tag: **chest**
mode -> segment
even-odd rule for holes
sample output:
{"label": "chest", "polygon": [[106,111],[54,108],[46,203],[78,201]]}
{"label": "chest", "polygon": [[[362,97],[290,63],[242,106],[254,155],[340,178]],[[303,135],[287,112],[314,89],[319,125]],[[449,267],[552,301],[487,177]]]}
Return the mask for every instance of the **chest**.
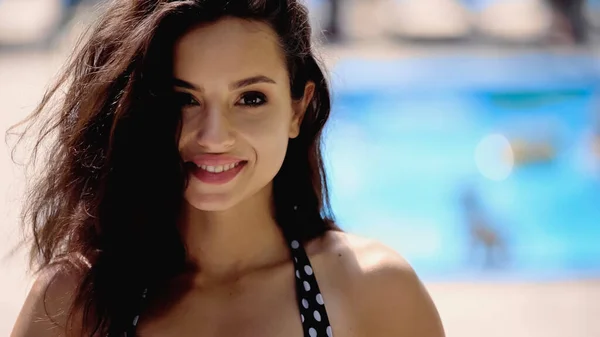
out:
{"label": "chest", "polygon": [[[313,336],[307,330],[311,328],[308,318],[301,317],[302,302],[297,296],[294,278],[294,272],[291,268],[287,274],[272,275],[268,278],[253,281],[238,287],[224,287],[207,291],[194,290],[183,296],[161,314],[145,319],[143,315],[138,332],[139,337],[225,337],[283,337],[296,337]],[[358,337],[350,310],[343,302],[343,296],[333,287],[324,281],[319,284],[325,300],[325,308],[332,327],[330,334],[337,337]],[[329,336],[325,326],[314,326],[314,336]]]}

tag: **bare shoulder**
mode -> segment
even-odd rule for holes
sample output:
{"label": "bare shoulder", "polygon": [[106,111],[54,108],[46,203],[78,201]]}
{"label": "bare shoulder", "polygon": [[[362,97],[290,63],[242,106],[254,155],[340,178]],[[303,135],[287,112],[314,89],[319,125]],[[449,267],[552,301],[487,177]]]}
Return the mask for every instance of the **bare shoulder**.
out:
{"label": "bare shoulder", "polygon": [[316,255],[320,262],[328,265],[346,278],[350,277],[353,281],[362,282],[382,281],[389,277],[401,278],[402,281],[411,282],[418,280],[414,271],[407,261],[403,258],[394,250],[375,240],[347,233],[334,231],[330,231],[317,241],[313,242],[307,249],[310,255]]}
{"label": "bare shoulder", "polygon": [[321,269],[327,270],[327,278],[332,278],[344,296],[350,298],[355,309],[353,314],[360,323],[360,329],[366,335],[374,337],[381,336],[395,336],[443,337],[444,333],[438,312],[427,291],[408,262],[392,249],[375,240],[340,232],[329,232],[322,239],[314,243]]}
{"label": "bare shoulder", "polygon": [[67,330],[70,335],[77,336],[81,335],[80,331],[76,331],[72,328],[67,329],[67,317],[72,305],[77,288],[79,284],[79,274],[70,269],[54,266],[41,271],[33,285],[23,305],[12,332],[11,337],[62,337],[66,335]]}

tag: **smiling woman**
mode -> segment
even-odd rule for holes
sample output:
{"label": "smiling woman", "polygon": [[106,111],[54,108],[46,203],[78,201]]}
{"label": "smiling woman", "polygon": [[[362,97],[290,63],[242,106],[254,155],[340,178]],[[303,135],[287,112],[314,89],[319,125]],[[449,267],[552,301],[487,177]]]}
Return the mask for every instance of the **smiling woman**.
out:
{"label": "smiling woman", "polygon": [[[321,133],[330,113],[329,87],[312,51],[306,8],[294,0],[141,0],[113,1],[56,86],[48,94],[25,125],[25,134],[34,125],[44,125],[37,146],[50,142],[52,155],[38,184],[31,189],[23,220],[32,233],[32,263],[40,273],[15,326],[13,336],[266,336],[401,336],[438,337],[444,335],[435,307],[411,268],[395,253],[381,244],[340,232],[329,213],[326,180],[321,154]],[[55,97],[63,86],[67,88],[65,97]],[[54,97],[60,99],[58,106],[49,106]]]}

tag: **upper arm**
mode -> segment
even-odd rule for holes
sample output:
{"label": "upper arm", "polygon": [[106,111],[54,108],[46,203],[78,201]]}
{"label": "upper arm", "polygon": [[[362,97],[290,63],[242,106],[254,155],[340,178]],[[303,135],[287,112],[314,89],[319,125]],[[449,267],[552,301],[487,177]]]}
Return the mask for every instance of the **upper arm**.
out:
{"label": "upper arm", "polygon": [[[73,274],[69,274],[54,267],[53,269],[42,272],[33,285],[25,301],[12,331],[11,337],[62,337],[66,336],[67,330],[67,320],[78,284],[78,280]],[[70,326],[67,332],[71,335],[78,336],[81,334]]]}
{"label": "upper arm", "polygon": [[379,252],[380,257],[370,270],[366,271],[361,282],[359,298],[362,304],[360,315],[365,334],[371,337],[386,337],[390,336],[399,337],[444,337],[444,332],[438,312],[430,296],[412,268],[400,257],[389,249],[380,247]]}

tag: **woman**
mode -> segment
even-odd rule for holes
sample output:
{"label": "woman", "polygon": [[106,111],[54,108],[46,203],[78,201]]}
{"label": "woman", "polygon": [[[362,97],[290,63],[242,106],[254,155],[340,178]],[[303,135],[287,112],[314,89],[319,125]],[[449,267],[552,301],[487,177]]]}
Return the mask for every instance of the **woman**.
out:
{"label": "woman", "polygon": [[24,219],[33,229],[32,260],[41,272],[26,301],[14,329],[12,337],[81,336],[370,336],[442,337],[441,323],[431,300],[410,267],[391,250],[375,242],[345,234],[336,227],[328,215],[326,182],[320,149],[321,133],[330,112],[330,91],[313,54],[306,9],[295,0],[135,0],[113,1],[57,86],[44,99],[31,123],[37,123],[62,84],[68,87],[59,107],[43,121],[42,139],[54,141],[42,180],[32,191]]}

